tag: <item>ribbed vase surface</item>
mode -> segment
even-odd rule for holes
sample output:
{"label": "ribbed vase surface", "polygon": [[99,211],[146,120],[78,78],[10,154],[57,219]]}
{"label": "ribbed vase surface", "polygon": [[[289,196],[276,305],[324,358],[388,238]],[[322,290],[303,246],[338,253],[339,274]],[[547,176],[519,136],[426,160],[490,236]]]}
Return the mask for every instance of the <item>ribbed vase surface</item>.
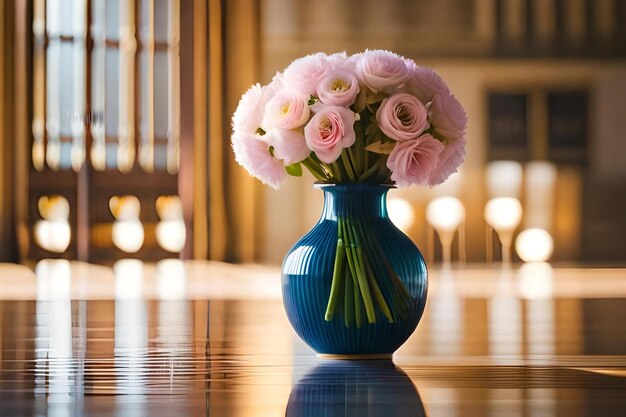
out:
{"label": "ribbed vase surface", "polygon": [[[399,348],[414,331],[423,313],[427,294],[427,268],[422,255],[414,243],[390,221],[385,201],[390,186],[357,183],[353,184],[315,184],[324,194],[324,204],[321,217],[317,224],[290,249],[284,259],[282,269],[282,289],[284,306],[290,322],[299,336],[318,353],[330,355],[389,355]],[[338,241],[354,253],[354,268],[358,270],[357,259],[372,272],[368,275],[374,308],[367,314],[360,298],[359,283],[354,277],[354,286],[346,278],[340,282],[340,294],[329,318],[329,305],[338,249]],[[345,237],[341,240],[341,230],[347,223],[355,232],[349,243]],[[359,295],[351,300],[350,287]],[[345,270],[350,271],[346,260]]]}

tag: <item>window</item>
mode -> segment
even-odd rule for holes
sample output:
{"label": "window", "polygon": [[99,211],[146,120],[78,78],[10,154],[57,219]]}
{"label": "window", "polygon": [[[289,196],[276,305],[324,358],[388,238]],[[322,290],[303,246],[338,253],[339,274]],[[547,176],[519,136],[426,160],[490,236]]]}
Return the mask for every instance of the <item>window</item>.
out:
{"label": "window", "polygon": [[588,113],[589,95],[587,91],[575,88],[561,88],[541,87],[512,92],[502,91],[493,91],[488,93],[488,124],[489,144],[488,155],[490,160],[497,160],[501,159],[521,161],[545,159],[560,164],[586,165],[587,159],[587,150],[589,117]]}
{"label": "window", "polygon": [[[72,230],[71,244],[63,256],[99,262],[125,256],[112,243],[112,226],[115,219],[110,207],[111,199],[120,196],[135,196],[140,204],[139,218],[145,230],[145,240],[138,254],[145,259],[158,259],[168,254],[156,244],[155,231],[157,222],[156,201],[160,196],[178,195],[178,174],[180,154],[180,0],[33,0],[33,68],[32,167],[30,179],[30,224],[34,224],[42,218],[34,202],[45,196],[64,196],[70,205],[69,220]],[[50,255],[31,240],[31,257],[35,259]]]}

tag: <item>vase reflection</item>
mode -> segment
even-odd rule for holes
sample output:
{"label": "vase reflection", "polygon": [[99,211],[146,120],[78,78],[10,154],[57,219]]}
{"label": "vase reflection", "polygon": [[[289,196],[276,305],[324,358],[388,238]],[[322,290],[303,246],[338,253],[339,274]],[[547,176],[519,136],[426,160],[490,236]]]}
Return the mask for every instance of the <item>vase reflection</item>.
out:
{"label": "vase reflection", "polygon": [[423,405],[417,390],[405,372],[389,361],[327,361],[318,365],[298,381],[291,392],[285,413],[286,417],[297,417],[340,416],[347,417],[376,416],[417,417],[426,415]]}

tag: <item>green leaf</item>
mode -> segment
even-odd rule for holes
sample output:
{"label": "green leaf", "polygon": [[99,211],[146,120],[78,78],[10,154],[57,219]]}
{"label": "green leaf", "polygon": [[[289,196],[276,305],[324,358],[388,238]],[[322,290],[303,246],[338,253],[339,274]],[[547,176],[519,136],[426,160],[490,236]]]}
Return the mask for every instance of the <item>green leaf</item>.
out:
{"label": "green leaf", "polygon": [[365,109],[366,105],[366,94],[365,90],[361,90],[357,95],[355,102],[352,106],[353,110],[358,113],[360,113]]}
{"label": "green leaf", "polygon": [[289,175],[297,177],[301,177],[303,175],[303,171],[301,165],[301,163],[294,163],[296,164],[289,165],[285,167],[286,171]]}
{"label": "green leaf", "polygon": [[[370,94],[367,94],[366,99],[366,104],[370,105],[373,104],[381,102],[386,98],[390,96],[389,95],[382,92],[375,93],[371,92]],[[375,111],[372,112],[375,113]]]}
{"label": "green leaf", "polygon": [[310,107],[311,106],[315,104],[317,100],[314,96],[310,95],[309,99],[307,103]]}
{"label": "green leaf", "polygon": [[365,149],[368,151],[379,154],[383,154],[387,155],[391,153],[395,146],[395,142],[384,142],[378,141],[368,145]]}

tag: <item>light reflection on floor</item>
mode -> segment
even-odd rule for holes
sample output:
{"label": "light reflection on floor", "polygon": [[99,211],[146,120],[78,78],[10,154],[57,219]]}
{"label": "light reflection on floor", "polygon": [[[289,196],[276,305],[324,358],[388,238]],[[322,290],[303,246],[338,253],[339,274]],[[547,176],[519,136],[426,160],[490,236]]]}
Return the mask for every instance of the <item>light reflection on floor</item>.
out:
{"label": "light reflection on floor", "polygon": [[626,405],[626,336],[622,328],[626,318],[626,270],[614,269],[553,269],[544,263],[511,270],[472,267],[462,270],[431,270],[431,284],[426,312],[416,332],[394,357],[396,369],[388,364],[361,366],[321,361],[294,334],[286,320],[280,300],[279,270],[271,267],[168,260],[154,265],[132,260],[121,260],[112,268],[49,259],[37,265],[34,272],[24,267],[0,265],[0,415],[65,415],[98,413],[123,416],[160,415],[260,416],[265,415],[362,415],[366,404],[371,415],[409,415],[452,416],[483,415],[504,416],[619,415]]}

